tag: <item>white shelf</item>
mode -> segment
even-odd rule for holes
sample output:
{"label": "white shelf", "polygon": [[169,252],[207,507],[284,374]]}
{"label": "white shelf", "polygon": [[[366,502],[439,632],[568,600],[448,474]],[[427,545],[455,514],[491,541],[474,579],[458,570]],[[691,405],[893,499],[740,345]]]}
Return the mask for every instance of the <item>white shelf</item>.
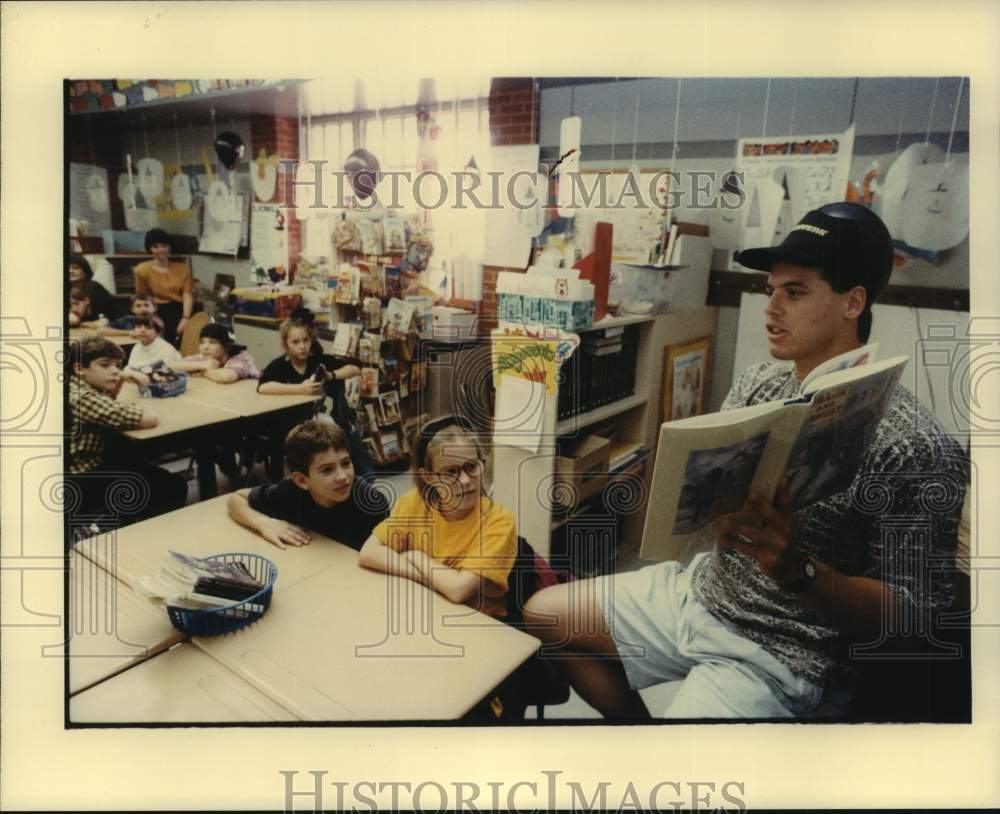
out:
{"label": "white shelf", "polygon": [[556,430],[556,435],[564,435],[580,428],[588,426],[618,415],[646,403],[648,399],[645,394],[637,394],[630,397],[605,405],[593,410],[573,416],[557,423]]}
{"label": "white shelf", "polygon": [[598,322],[593,323],[591,327],[578,331],[578,333],[584,333],[592,331],[605,329],[652,321],[656,315],[635,315],[629,314],[622,316],[608,316]]}

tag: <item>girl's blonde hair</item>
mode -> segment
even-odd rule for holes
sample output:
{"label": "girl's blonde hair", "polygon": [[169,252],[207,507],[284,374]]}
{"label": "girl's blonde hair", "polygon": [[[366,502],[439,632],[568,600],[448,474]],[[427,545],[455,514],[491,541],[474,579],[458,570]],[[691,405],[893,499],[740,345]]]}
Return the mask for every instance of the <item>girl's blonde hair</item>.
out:
{"label": "girl's blonde hair", "polygon": [[434,486],[427,483],[423,475],[428,472],[432,453],[443,448],[468,444],[474,448],[478,459],[485,469],[487,461],[486,452],[477,433],[471,424],[463,418],[455,416],[446,416],[426,423],[416,431],[411,446],[413,453],[412,466],[418,491],[425,504],[432,508],[437,508],[440,502]]}
{"label": "girl's blonde hair", "polygon": [[287,344],[287,339],[291,331],[296,328],[300,328],[306,330],[311,340],[315,340],[315,328],[311,321],[307,320],[295,315],[286,318],[280,325],[279,330],[280,340],[284,348]]}

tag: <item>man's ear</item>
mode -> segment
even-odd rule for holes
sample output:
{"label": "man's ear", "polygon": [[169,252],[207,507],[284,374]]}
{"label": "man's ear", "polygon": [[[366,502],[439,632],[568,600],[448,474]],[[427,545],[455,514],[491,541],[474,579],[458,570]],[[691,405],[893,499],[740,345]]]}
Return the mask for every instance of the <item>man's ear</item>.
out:
{"label": "man's ear", "polygon": [[845,292],[844,307],[844,317],[847,319],[858,319],[864,310],[867,303],[867,293],[865,288],[859,285]]}
{"label": "man's ear", "polygon": [[295,485],[304,491],[308,491],[307,477],[304,473],[297,471],[291,471],[290,476]]}
{"label": "man's ear", "polygon": [[82,376],[86,368],[79,362],[73,362],[72,368],[75,375]]}

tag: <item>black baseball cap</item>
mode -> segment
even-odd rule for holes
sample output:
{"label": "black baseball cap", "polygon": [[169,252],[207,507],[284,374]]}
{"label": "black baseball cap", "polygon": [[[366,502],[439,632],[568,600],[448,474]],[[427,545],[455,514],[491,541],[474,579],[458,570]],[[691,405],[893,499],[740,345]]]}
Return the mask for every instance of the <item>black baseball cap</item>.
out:
{"label": "black baseball cap", "polygon": [[211,338],[217,341],[226,348],[228,355],[234,355],[246,349],[246,346],[237,344],[234,336],[228,328],[218,323],[208,323],[202,327],[198,338]]}
{"label": "black baseball cap", "polygon": [[782,262],[819,269],[835,291],[842,292],[861,284],[866,289],[869,308],[889,281],[893,265],[894,248],[889,231],[880,218],[871,210],[859,204],[845,202],[829,204],[806,214],[778,246],[748,249],[738,253],[736,260],[745,267],[769,272],[775,262]]}

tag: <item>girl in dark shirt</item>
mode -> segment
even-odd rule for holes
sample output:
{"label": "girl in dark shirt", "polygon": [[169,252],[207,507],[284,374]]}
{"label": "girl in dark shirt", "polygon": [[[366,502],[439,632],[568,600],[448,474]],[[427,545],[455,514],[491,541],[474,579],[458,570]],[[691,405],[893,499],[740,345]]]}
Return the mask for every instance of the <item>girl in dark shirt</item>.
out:
{"label": "girl in dark shirt", "polygon": [[369,474],[372,470],[371,462],[354,422],[352,411],[347,407],[344,391],[344,380],[360,375],[360,368],[324,352],[316,338],[312,313],[299,309],[282,323],[279,330],[284,353],[270,362],[263,370],[258,385],[260,394],[294,394],[315,395],[319,400],[328,395],[334,404],[330,416],[348,434],[355,471],[359,475]]}

